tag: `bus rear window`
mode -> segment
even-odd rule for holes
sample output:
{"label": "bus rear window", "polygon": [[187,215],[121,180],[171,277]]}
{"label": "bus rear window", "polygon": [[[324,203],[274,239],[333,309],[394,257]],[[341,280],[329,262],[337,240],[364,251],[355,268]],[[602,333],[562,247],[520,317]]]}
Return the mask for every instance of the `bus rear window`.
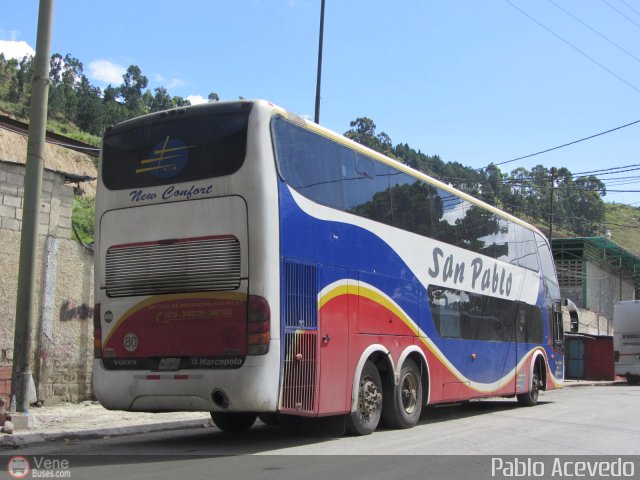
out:
{"label": "bus rear window", "polygon": [[114,128],[105,135],[103,147],[102,178],[106,187],[112,190],[157,186],[223,176],[235,173],[242,165],[245,159],[248,122],[250,108],[227,108],[213,107],[203,114],[201,109],[171,115],[144,117]]}

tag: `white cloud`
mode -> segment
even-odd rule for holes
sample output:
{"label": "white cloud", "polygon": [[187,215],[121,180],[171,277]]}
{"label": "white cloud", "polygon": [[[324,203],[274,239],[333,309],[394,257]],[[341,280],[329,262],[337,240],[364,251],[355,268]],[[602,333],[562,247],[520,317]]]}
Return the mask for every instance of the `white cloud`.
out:
{"label": "white cloud", "polygon": [[202,104],[203,103],[207,103],[208,101],[209,100],[199,95],[190,95],[186,97],[187,101],[188,99],[192,105]]}
{"label": "white cloud", "polygon": [[120,85],[123,81],[123,76],[126,72],[126,68],[120,65],[104,60],[97,60],[89,63],[89,77],[94,80],[96,80],[105,84]]}
{"label": "white cloud", "polygon": [[169,81],[169,82],[166,87],[167,88],[169,89],[177,87],[186,85],[187,83],[186,81],[181,79],[174,78]]}
{"label": "white cloud", "polygon": [[20,60],[26,55],[35,56],[35,50],[29,45],[24,41],[9,40],[0,40],[0,52],[2,52],[7,59],[15,58]]}
{"label": "white cloud", "polygon": [[162,74],[155,73],[151,75],[154,82],[162,86],[163,86],[169,90],[173,88],[182,86],[187,85],[186,81],[182,79],[176,78],[169,79],[165,78]]}

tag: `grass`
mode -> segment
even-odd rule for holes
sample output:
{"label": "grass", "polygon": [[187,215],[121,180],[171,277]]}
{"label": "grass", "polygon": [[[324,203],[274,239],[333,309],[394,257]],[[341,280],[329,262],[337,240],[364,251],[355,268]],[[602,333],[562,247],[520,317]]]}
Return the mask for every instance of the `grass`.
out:
{"label": "grass", "polygon": [[605,203],[606,208],[604,228],[609,229],[612,235],[611,240],[635,255],[640,256],[640,207],[613,203]]}

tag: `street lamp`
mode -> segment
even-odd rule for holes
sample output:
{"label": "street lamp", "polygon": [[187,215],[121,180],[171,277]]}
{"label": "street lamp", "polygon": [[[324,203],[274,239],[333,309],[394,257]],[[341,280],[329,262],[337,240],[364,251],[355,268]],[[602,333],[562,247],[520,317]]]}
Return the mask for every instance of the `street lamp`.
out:
{"label": "street lamp", "polygon": [[315,123],[319,123],[320,107],[321,76],[322,66],[323,35],[324,26],[324,22],[325,0],[321,0],[321,11],[320,20],[319,41],[318,56],[317,77],[316,91],[315,104],[315,114],[314,119]]}

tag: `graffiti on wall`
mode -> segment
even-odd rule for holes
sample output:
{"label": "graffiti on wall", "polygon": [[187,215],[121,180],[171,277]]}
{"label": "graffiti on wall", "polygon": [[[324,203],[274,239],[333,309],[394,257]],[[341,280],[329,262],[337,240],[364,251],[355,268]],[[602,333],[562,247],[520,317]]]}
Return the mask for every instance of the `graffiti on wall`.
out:
{"label": "graffiti on wall", "polygon": [[74,320],[72,319],[87,320],[93,318],[94,308],[84,303],[80,305],[76,305],[75,302],[69,301],[71,300],[67,300],[62,303],[60,310],[60,321],[64,322]]}

